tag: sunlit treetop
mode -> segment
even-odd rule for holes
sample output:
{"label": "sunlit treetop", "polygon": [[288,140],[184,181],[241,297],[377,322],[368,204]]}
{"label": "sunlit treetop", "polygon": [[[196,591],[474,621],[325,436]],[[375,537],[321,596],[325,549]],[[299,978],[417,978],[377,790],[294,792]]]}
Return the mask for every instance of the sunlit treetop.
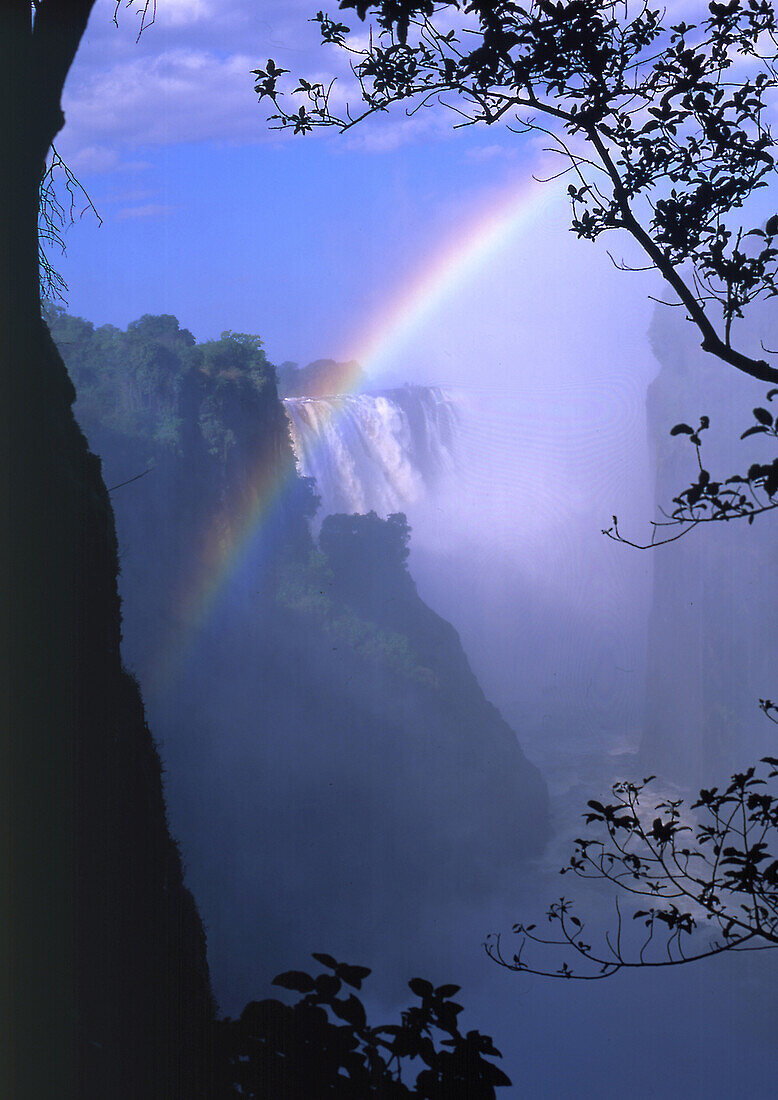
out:
{"label": "sunlit treetop", "polygon": [[400,103],[409,115],[441,105],[456,113],[455,126],[503,124],[517,133],[541,132],[564,160],[559,175],[568,175],[574,233],[592,241],[607,231],[625,230],[639,243],[650,268],[657,269],[702,335],[702,349],[762,381],[778,382],[778,367],[737,350],[732,329],[750,302],[778,294],[778,215],[754,226],[737,225],[737,215],[754,191],[765,186],[776,169],[775,142],[769,126],[770,105],[778,80],[775,12],[769,0],[736,0],[708,5],[698,23],[669,22],[663,10],[604,0],[431,2],[344,0],[340,6],[371,22],[369,36],[320,11],[315,17],[323,42],[348,53],[355,82],[352,102],[336,110],[333,84],[296,78],[270,61],[255,71],[258,99],[272,101],[274,125],[303,134],[324,126],[344,131]]}

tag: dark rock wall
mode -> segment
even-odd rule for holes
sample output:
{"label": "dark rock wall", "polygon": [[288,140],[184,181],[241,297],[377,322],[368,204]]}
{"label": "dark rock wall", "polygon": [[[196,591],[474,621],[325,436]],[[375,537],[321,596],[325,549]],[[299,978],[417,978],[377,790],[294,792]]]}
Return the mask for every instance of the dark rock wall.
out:
{"label": "dark rock wall", "polygon": [[[70,760],[55,765],[73,768],[75,799],[73,839],[75,963],[80,1096],[96,1100],[208,1096],[210,1030],[214,1009],[210,990],[203,929],[192,896],[184,885],[179,851],[169,832],[162,790],[160,761],[146,721],[138,687],[121,663],[121,613],[117,587],[117,548],[111,504],[102,479],[100,461],[91,453],[69,410],[64,412],[51,400],[50,452],[53,469],[51,508],[43,513],[50,526],[48,545],[52,563],[52,582],[68,583],[73,601],[75,628],[62,664],[76,668],[73,702],[74,745]],[[42,344],[49,374],[66,393],[70,389],[60,357],[47,335]],[[69,577],[62,578],[58,560],[75,564]],[[63,822],[52,816],[49,829],[58,830]],[[37,689],[46,692],[45,672]]]}

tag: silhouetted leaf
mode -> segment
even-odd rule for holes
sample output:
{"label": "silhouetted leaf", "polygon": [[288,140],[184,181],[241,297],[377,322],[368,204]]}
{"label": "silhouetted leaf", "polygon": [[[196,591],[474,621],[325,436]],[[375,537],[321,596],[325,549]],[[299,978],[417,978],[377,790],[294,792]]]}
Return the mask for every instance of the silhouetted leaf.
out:
{"label": "silhouetted leaf", "polygon": [[369,968],[359,966],[343,964],[339,964],[336,969],[336,975],[347,984],[357,989],[361,988],[362,981],[370,975],[371,971]]}
{"label": "silhouetted leaf", "polygon": [[753,409],[753,416],[761,423],[769,427],[773,425],[773,416],[768,410],[762,407],[757,407]]}
{"label": "silhouetted leaf", "polygon": [[272,981],[272,984],[291,990],[303,993],[309,993],[316,987],[313,978],[307,973],[300,971],[288,971],[276,976]]}
{"label": "silhouetted leaf", "polygon": [[486,1075],[490,1084],[495,1087],[510,1086],[512,1083],[511,1079],[507,1076],[501,1068],[488,1063],[489,1067],[488,1072]]}
{"label": "silhouetted leaf", "polygon": [[340,991],[341,985],[340,979],[332,975],[322,974],[317,976],[314,983],[317,993],[326,999],[332,998]]}
{"label": "silhouetted leaf", "polygon": [[333,970],[337,968],[338,964],[332,956],[326,953],[321,953],[313,952],[312,957],[323,965]]}
{"label": "silhouetted leaf", "polygon": [[360,1029],[364,1027],[366,1023],[366,1017],[365,1010],[359,999],[352,994],[345,1000],[334,999],[331,1006],[335,1014],[353,1026]]}

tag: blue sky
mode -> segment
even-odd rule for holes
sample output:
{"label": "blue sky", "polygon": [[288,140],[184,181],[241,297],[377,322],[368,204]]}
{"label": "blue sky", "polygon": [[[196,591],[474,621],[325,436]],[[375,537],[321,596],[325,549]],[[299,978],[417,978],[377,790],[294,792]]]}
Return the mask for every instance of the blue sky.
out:
{"label": "blue sky", "polygon": [[[67,122],[57,147],[87,189],[104,222],[85,214],[67,233],[68,255],[57,263],[69,286],[67,308],[98,323],[124,324],[144,313],[172,312],[202,340],[228,329],[260,333],[273,362],[359,355],[362,338],[431,266],[513,190],[518,194],[549,168],[540,143],[495,127],[451,130],[457,116],[437,108],[410,119],[400,110],[342,135],[329,131],[299,139],[270,129],[266,104],[258,105],[251,71],[272,56],[278,65],[319,80],[338,75],[345,90],[354,85],[341,50],[320,47],[312,0],[158,0],[156,19],[137,41],[138,5],[118,8],[118,26],[113,23],[114,0],[98,0],[63,97]],[[394,352],[394,361],[381,365],[388,376],[416,381],[490,381],[499,386],[518,370],[565,381],[630,374],[640,391],[654,369],[644,338],[652,307],[646,294],[661,291],[654,277],[616,272],[601,245],[577,241],[570,232],[566,199],[541,210],[536,221],[506,233],[505,245],[480,266]],[[640,261],[627,241],[614,243],[617,256]],[[700,6],[700,0],[675,0],[672,15]]]}
{"label": "blue sky", "polygon": [[355,334],[442,248],[510,186],[524,186],[534,153],[512,135],[483,130],[451,133],[451,119],[431,116],[409,121],[402,113],[345,138],[331,133],[296,139],[270,131],[265,105],[257,105],[251,70],[272,55],[278,64],[313,75],[343,68],[337,51],[322,49],[308,19],[316,7],[305,0],[264,2],[260,15],[244,0],[160,0],[156,22],[135,42],[135,11],[121,8],[118,28],[112,24],[113,3],[99,0],[65,92],[66,127],[57,145],[86,188],[104,221],[100,227],[88,213],[67,233],[68,255],[60,266],[69,285],[68,308],[95,321],[123,324],[144,312],[173,312],[202,339],[228,328],[261,332],[275,361],[353,354]]}

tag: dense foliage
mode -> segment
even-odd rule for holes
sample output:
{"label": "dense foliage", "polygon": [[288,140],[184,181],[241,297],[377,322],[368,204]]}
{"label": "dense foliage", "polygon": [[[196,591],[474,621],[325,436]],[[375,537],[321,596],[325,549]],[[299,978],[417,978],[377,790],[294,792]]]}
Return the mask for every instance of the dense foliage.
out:
{"label": "dense foliage", "polygon": [[[276,396],[275,369],[267,359],[259,336],[225,331],[219,339],[199,343],[172,315],[145,316],[128,324],[126,332],[107,324],[97,328],[53,305],[45,305],[45,317],[66,359],[78,393],[76,413],[101,442],[108,434],[132,442],[139,474],[173,458],[200,459],[201,475],[227,467],[242,450],[271,467],[280,460],[280,441],[288,440],[288,429]],[[382,628],[366,611],[362,590],[389,576],[405,575],[410,530],[403,515],[392,516],[385,523],[372,513],[368,516],[330,516],[325,519],[319,537],[319,548],[289,547],[271,572],[281,607],[314,618],[321,630],[368,662],[381,664],[422,684],[435,679],[415,654],[405,632]],[[308,483],[289,474],[287,494],[292,512],[297,498],[304,516],[316,505]],[[323,360],[293,373],[314,386],[333,381],[332,362]],[[214,506],[228,504],[234,476],[220,477]],[[205,505],[209,504],[207,485],[201,485]],[[268,435],[276,438],[275,444],[262,446]],[[251,435],[258,441],[245,446]],[[198,427],[192,439],[193,419]]]}
{"label": "dense foliage", "polygon": [[199,424],[210,451],[223,454],[236,442],[225,417],[225,404],[229,393],[241,388],[275,397],[275,373],[265,354],[259,336],[225,331],[219,339],[198,343],[173,315],[146,315],[128,325],[125,332],[109,324],[95,328],[91,322],[68,315],[60,306],[44,303],[44,317],[65,359],[78,396],[76,411],[82,421],[179,452],[184,444],[183,423],[192,401],[199,403]]}
{"label": "dense foliage", "polygon": [[[330,559],[320,548],[311,551],[307,558],[287,562],[279,572],[278,598],[282,606],[313,620],[329,635],[336,646],[346,646],[365,661],[384,666],[419,683],[434,683],[435,678],[431,670],[422,666],[407,635],[401,632],[383,629],[373,620],[360,615],[352,601],[337,597],[333,591],[335,580],[331,560],[340,568],[343,560],[336,556]],[[325,525],[332,520],[342,520],[353,517],[327,517]],[[362,547],[361,564],[367,560]],[[369,516],[380,523],[374,512]]]}
{"label": "dense foliage", "polygon": [[288,361],[280,365],[277,369],[279,394],[283,397],[307,397],[312,398],[330,396],[352,390],[363,378],[363,373],[357,361],[340,362],[330,359],[318,359],[303,367]]}
{"label": "dense foliage", "polygon": [[313,957],[326,968],[315,977],[303,971],[289,971],[274,978],[274,984],[303,995],[293,1006],[274,999],[248,1003],[238,1020],[227,1019],[218,1025],[217,1049],[228,1080],[223,1096],[334,1098],[352,1100],[376,1095],[387,1100],[418,1097],[428,1100],[493,1100],[496,1088],[512,1084],[508,1076],[489,1059],[502,1057],[490,1038],[473,1029],[463,1034],[457,1023],[462,1007],[452,999],[460,989],[455,985],[434,986],[424,979],[414,978],[407,984],[420,1002],[402,1012],[399,1024],[369,1025],[364,1005],[352,990],[359,990],[370,969],[336,962],[332,956],[318,952]]}

